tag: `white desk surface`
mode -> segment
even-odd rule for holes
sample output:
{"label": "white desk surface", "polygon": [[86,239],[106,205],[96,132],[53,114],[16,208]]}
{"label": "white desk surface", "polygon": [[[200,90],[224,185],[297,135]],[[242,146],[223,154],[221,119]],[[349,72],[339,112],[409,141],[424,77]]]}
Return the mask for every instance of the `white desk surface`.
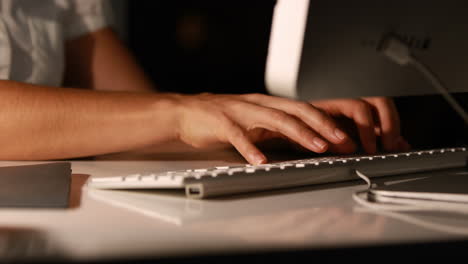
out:
{"label": "white desk surface", "polygon": [[[468,239],[468,216],[415,214],[385,215],[363,210],[350,198],[353,192],[365,188],[364,182],[332,184],[237,196],[213,200],[188,200],[179,192],[172,193],[144,192],[120,192],[88,190],[82,187],[87,177],[117,175],[225,165],[244,162],[234,151],[195,152],[172,147],[172,151],[139,152],[105,156],[93,161],[72,161],[73,174],[71,200],[71,208],[54,210],[30,209],[0,209],[0,227],[26,228],[41,231],[65,254],[75,260],[85,260],[127,257],[157,257],[199,255],[224,252],[247,252],[277,249],[295,249],[388,244],[408,242],[424,242]],[[15,162],[0,162],[0,166],[26,164]]]}

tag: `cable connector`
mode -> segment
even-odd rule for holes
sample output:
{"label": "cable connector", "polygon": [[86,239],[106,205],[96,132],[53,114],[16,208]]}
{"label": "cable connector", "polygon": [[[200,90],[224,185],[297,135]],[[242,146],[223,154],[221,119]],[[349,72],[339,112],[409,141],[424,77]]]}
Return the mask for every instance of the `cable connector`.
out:
{"label": "cable connector", "polygon": [[393,35],[389,34],[383,38],[381,43],[378,49],[378,51],[382,53],[388,58],[392,61],[402,66],[413,65],[433,86],[444,98],[456,112],[457,112],[468,126],[468,114],[465,110],[455,99],[450,93],[449,91],[438,78],[436,74],[431,71],[429,67],[422,63],[418,58],[414,57],[411,51],[409,46],[407,45],[397,37]]}
{"label": "cable connector", "polygon": [[383,53],[387,57],[391,60],[400,65],[407,65],[411,63],[412,59],[411,51],[408,46],[399,39],[392,35],[387,35],[382,41],[378,50]]}

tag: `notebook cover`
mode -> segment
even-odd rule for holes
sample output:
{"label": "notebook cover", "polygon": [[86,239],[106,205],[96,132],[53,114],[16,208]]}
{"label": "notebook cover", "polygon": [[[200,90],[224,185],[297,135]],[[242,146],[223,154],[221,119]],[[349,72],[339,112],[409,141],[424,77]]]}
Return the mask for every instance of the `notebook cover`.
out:
{"label": "notebook cover", "polygon": [[4,167],[0,167],[0,207],[46,208],[63,208],[68,207],[71,177],[71,163],[63,162],[59,163],[52,163],[33,165],[18,166]]}

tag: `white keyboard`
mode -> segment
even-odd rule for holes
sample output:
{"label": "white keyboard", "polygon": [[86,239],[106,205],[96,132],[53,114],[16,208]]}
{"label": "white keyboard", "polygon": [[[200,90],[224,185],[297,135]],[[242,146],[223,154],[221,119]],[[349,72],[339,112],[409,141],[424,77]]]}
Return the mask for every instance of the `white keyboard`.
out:
{"label": "white keyboard", "polygon": [[262,165],[228,166],[189,170],[164,172],[164,173],[126,175],[114,177],[92,177],[88,182],[89,187],[103,189],[184,189],[188,198],[207,198],[225,195],[275,189],[354,180],[359,179],[355,174],[355,170],[359,170],[370,177],[377,177],[403,174],[442,169],[463,167],[467,166],[468,154],[467,147],[460,148],[449,148],[379,155],[349,156],[340,156],[306,159],[266,164]]}

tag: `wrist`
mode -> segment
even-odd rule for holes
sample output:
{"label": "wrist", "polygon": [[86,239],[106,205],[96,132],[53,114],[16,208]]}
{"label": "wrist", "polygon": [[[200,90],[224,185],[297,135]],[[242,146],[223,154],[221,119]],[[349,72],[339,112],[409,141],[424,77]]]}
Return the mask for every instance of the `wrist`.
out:
{"label": "wrist", "polygon": [[154,129],[159,136],[165,135],[163,139],[155,139],[158,141],[172,141],[180,139],[180,134],[181,120],[184,112],[183,107],[183,100],[184,96],[180,94],[170,93],[157,93],[155,96],[155,101],[152,108]]}

